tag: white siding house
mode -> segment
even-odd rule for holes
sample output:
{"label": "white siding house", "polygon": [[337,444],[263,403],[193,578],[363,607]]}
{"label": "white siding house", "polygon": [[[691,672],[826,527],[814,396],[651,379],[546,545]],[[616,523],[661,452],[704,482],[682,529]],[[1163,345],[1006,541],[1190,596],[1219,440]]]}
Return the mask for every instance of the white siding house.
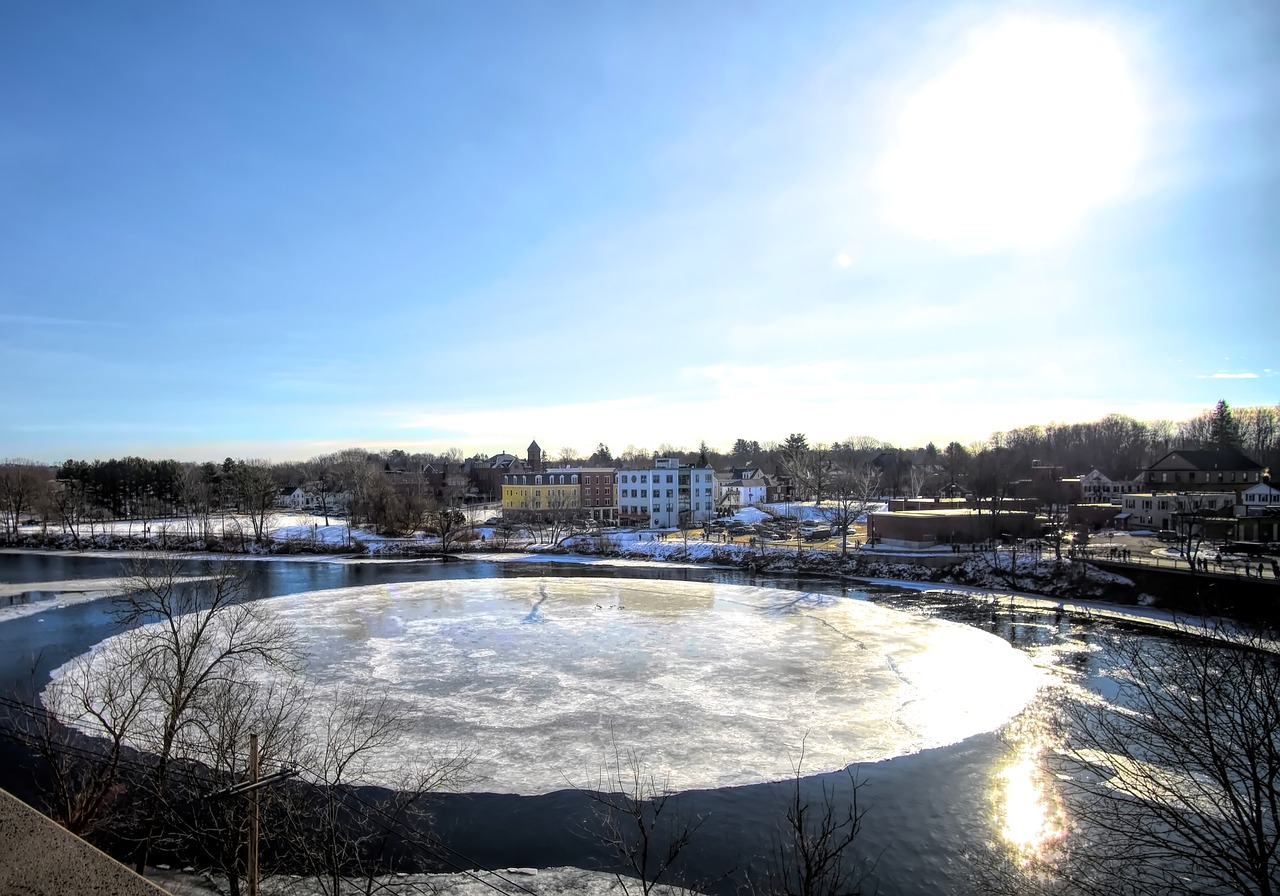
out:
{"label": "white siding house", "polygon": [[1255,516],[1260,515],[1270,509],[1280,509],[1280,490],[1266,482],[1261,482],[1243,491],[1242,496],[1242,510],[1237,513],[1241,516]]}
{"label": "white siding house", "polygon": [[1121,504],[1123,495],[1141,492],[1144,488],[1144,475],[1142,471],[1135,472],[1131,476],[1114,479],[1096,469],[1079,478],[1083,503],[1104,503]]}

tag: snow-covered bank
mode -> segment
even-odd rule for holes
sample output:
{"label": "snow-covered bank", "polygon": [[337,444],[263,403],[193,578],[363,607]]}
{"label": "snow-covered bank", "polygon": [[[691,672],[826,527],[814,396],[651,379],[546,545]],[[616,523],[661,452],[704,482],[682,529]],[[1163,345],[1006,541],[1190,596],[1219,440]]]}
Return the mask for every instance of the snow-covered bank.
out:
{"label": "snow-covered bank", "polygon": [[950,560],[952,555],[933,552],[920,555],[920,562],[913,562],[910,554],[851,549],[846,555],[835,551],[787,547],[760,547],[689,540],[674,536],[652,540],[616,539],[610,536],[580,536],[567,540],[559,550],[590,556],[618,557],[630,561],[660,561],[668,563],[713,564],[765,572],[789,572],[866,580],[878,579],[968,586],[985,589],[1028,592],[1052,598],[1109,600],[1136,605],[1133,581],[1085,563],[1023,555],[1014,557],[1004,552],[986,552],[956,556],[954,562],[937,563]]}

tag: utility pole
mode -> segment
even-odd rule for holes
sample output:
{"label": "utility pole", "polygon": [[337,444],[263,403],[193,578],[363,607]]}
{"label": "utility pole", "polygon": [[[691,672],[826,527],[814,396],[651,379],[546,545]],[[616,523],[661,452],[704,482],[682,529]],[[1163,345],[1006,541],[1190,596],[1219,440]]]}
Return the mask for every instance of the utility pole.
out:
{"label": "utility pole", "polygon": [[257,733],[250,733],[249,760],[250,811],[249,824],[249,834],[247,868],[248,888],[248,896],[258,896],[259,871],[258,866],[260,788],[256,787],[259,781],[259,742]]}
{"label": "utility pole", "polygon": [[248,795],[250,799],[249,808],[249,824],[246,867],[247,891],[248,896],[259,896],[259,791],[296,775],[297,771],[293,769],[283,769],[265,777],[260,777],[259,739],[256,733],[250,733],[248,780],[241,784],[231,786],[205,796],[205,800],[218,800],[235,796]]}

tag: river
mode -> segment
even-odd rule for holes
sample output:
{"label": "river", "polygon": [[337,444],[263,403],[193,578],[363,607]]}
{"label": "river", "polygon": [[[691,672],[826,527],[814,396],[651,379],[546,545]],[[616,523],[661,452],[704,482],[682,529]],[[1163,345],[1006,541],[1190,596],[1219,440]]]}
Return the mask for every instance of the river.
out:
{"label": "river", "polygon": [[[854,848],[881,894],[967,891],[976,868],[995,857],[1043,848],[1056,834],[1058,802],[1041,764],[1041,725],[1066,686],[1107,691],[1107,655],[1096,644],[1098,632],[1116,626],[977,596],[705,568],[573,562],[339,562],[248,560],[261,594],[294,618],[315,649],[314,674],[331,681],[408,679],[406,689],[433,701],[423,716],[452,720],[447,735],[479,740],[487,776],[479,792],[444,797],[436,807],[437,833],[456,851],[481,867],[607,865],[610,857],[589,835],[593,805],[579,790],[606,727],[680,787],[680,811],[706,819],[684,857],[687,875],[729,893],[747,866],[758,866],[775,844],[786,784],[762,783],[785,777],[806,738],[806,769],[833,768],[855,760],[865,824]],[[106,600],[92,600],[0,619],[0,671],[11,693],[28,700],[46,684],[51,672],[117,631]],[[32,584],[113,577],[121,572],[121,558],[0,552],[0,582]],[[0,785],[30,799],[30,778],[12,744],[4,742]],[[848,775],[833,771],[803,778],[805,796],[849,792]],[[585,694],[632,709],[605,720],[598,709],[562,711]],[[455,660],[423,671],[423,640],[451,645]],[[504,622],[517,616],[556,624],[537,630]],[[513,705],[532,723],[510,727]],[[521,603],[541,591],[552,603]],[[776,594],[797,596],[782,612]],[[996,662],[984,676],[977,657]]]}

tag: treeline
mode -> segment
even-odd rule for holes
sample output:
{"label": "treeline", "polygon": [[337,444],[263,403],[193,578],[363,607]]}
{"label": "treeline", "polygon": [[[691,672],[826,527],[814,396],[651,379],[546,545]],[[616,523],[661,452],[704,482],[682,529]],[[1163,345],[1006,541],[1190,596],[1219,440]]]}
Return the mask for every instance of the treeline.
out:
{"label": "treeline", "polygon": [[[455,448],[443,454],[409,453],[398,449],[376,452],[353,448],[292,463],[229,458],[201,463],[131,457],[92,461],[69,459],[57,467],[21,459],[0,460],[0,538],[13,539],[28,520],[60,527],[78,541],[82,528],[103,520],[182,518],[196,534],[213,532],[212,517],[230,512],[248,517],[253,540],[265,539],[267,519],[282,488],[303,485],[318,501],[321,515],[341,511],[353,521],[393,535],[449,526],[449,510],[476,496],[463,469],[465,456]],[[1139,471],[1173,448],[1235,447],[1268,469],[1280,465],[1280,415],[1276,406],[1231,409],[1224,401],[1188,421],[1142,421],[1115,413],[1093,422],[1032,425],[994,433],[985,442],[901,447],[866,435],[812,445],[802,432],[776,443],[740,438],[725,452],[703,443],[693,449],[662,443],[655,451],[629,446],[616,457],[603,442],[587,457],[567,448],[548,456],[548,463],[625,467],[668,456],[716,468],[753,467],[793,477],[800,497],[823,497],[832,471],[875,468],[880,494],[935,494],[951,486],[977,491],[981,478],[1018,476],[1036,460],[1062,465],[1070,476],[1097,468],[1114,477]]]}
{"label": "treeline", "polygon": [[[91,537],[97,524],[104,521],[174,519],[182,521],[175,537],[210,542],[225,537],[229,515],[248,524],[238,541],[264,542],[282,490],[302,486],[318,500],[321,515],[341,514],[386,534],[407,534],[429,528],[451,528],[457,517],[447,511],[466,501],[466,481],[459,475],[461,453],[409,455],[399,450],[379,453],[350,449],[300,462],[273,463],[267,460],[226,458],[221,462],[188,462],[131,457],[91,461],[70,459],[55,467],[23,459],[0,460],[0,540],[16,539],[20,525],[35,523],[62,530],[78,545],[84,536]],[[433,478],[425,471],[430,463],[453,472]]]}

